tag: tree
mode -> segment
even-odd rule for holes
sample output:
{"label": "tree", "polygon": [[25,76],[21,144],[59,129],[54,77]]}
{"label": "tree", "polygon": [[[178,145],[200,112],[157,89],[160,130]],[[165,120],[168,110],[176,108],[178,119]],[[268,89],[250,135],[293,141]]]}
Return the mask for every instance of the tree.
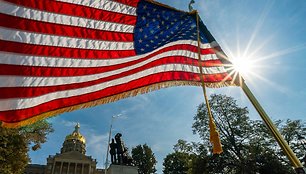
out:
{"label": "tree", "polygon": [[14,129],[4,128],[0,126],[0,174],[22,174],[24,169],[30,160],[28,153],[29,149],[35,150],[39,149],[42,143],[46,142],[46,136],[53,131],[51,124],[44,120],[45,121],[40,121],[28,126],[23,127],[18,129]]}
{"label": "tree", "polygon": [[0,173],[3,174],[19,174],[23,173],[23,170],[28,163],[29,159],[27,155],[27,144],[24,140],[24,138],[20,135],[18,130],[16,129],[8,129],[1,127],[0,128]]}
{"label": "tree", "polygon": [[48,134],[53,132],[54,130],[51,124],[45,120],[43,120],[24,127],[22,127],[19,129],[19,133],[24,139],[29,147],[31,146],[31,149],[35,151],[41,148],[41,144],[45,143],[47,140],[47,136]]}
{"label": "tree", "polygon": [[207,156],[197,155],[191,155],[191,162],[190,167],[188,173],[191,174],[207,174],[209,170],[208,166],[209,162],[208,163],[209,158]]}
{"label": "tree", "polygon": [[184,173],[193,174],[202,174],[207,173],[207,163],[208,165],[207,158],[207,151],[203,147],[201,144],[193,142],[192,143],[188,143],[187,141],[180,139],[174,146],[173,148],[174,152],[167,155],[163,163],[164,168],[163,171],[164,174],[186,174]]}
{"label": "tree", "polygon": [[179,152],[190,153],[188,154],[193,153],[194,147],[193,148],[194,144],[189,143],[185,140],[179,139],[177,143],[177,144],[174,145],[173,149],[175,152]]}
{"label": "tree", "polygon": [[164,160],[163,165],[164,166],[163,171],[164,174],[187,174],[188,171],[190,167],[190,163],[191,159],[188,153],[180,152],[173,152],[175,153],[168,154]]}
{"label": "tree", "polygon": [[153,152],[152,151],[150,147],[146,144],[142,145],[139,145],[132,149],[131,154],[132,152],[132,157],[134,161],[136,166],[138,166],[138,170],[139,174],[151,174],[156,172],[156,170],[155,166],[157,162]]}
{"label": "tree", "polygon": [[[305,139],[306,135],[306,124],[300,120],[291,120],[289,119],[285,121],[278,121],[278,126],[281,133],[284,137],[284,138],[300,160],[302,161],[305,167],[306,167],[306,146],[300,141],[303,139]],[[283,155],[283,154],[280,150],[279,155]],[[287,159],[285,161],[289,163]]]}
{"label": "tree", "polygon": [[[210,173],[280,173],[284,173],[285,174],[294,173],[290,166],[282,161],[283,156],[279,156],[272,147],[275,147],[275,142],[264,124],[260,121],[252,121],[249,117],[247,108],[238,106],[233,98],[222,95],[211,95],[209,102],[211,106],[212,113],[219,131],[224,152],[217,157],[211,156],[210,157],[208,166]],[[202,140],[202,144],[209,144],[209,132],[207,108],[204,104],[200,104],[198,108],[197,113],[194,118],[193,131],[198,134]],[[267,167],[272,166],[274,167]]]}

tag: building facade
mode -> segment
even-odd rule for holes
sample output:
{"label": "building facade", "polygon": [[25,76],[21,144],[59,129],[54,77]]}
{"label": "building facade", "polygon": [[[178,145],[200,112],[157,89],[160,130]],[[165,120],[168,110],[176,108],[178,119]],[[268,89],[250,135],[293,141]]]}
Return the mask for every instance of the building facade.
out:
{"label": "building facade", "polygon": [[61,149],[60,153],[54,155],[50,155],[47,159],[47,164],[45,165],[29,164],[25,170],[25,174],[103,174],[105,170],[96,168],[97,161],[90,156],[86,156],[86,140],[84,136],[80,132],[80,126],[81,125],[77,124],[74,131],[70,134],[66,136],[65,140]]}

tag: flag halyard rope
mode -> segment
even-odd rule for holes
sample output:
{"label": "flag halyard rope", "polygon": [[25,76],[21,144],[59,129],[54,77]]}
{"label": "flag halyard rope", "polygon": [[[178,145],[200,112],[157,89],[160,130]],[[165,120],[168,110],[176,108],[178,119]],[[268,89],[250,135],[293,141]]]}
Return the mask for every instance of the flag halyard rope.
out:
{"label": "flag halyard rope", "polygon": [[199,16],[197,10],[196,12],[197,33],[198,51],[198,57],[200,73],[200,78],[201,82],[206,105],[208,113],[209,119],[210,137],[210,142],[212,143],[213,147],[213,154],[221,154],[223,151],[220,139],[220,136],[213,118],[210,106],[207,95],[203,73],[201,61],[200,43],[199,24]]}

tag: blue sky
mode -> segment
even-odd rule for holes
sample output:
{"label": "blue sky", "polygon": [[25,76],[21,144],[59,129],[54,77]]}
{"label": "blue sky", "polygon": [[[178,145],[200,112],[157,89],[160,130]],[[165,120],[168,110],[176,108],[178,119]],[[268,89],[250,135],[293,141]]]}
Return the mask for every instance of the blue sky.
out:
{"label": "blue sky", "polygon": [[[274,0],[269,1],[263,0],[220,0],[202,1],[196,0],[195,6],[199,12],[202,19],[223,49],[229,57],[242,57],[253,62],[254,66],[245,78],[249,87],[272,119],[306,119],[306,67],[306,0],[300,0]],[[79,122],[81,126],[80,132],[87,138],[87,154],[98,160],[98,166],[102,167],[105,161],[108,135],[112,115],[122,114],[113,122],[113,135],[118,132],[122,132],[124,141],[129,148],[146,143],[152,148],[158,162],[157,167],[158,173],[162,173],[162,167],[163,159],[167,154],[172,152],[172,148],[179,138],[191,141],[199,141],[198,136],[192,134],[191,127],[197,106],[203,101],[202,89],[198,87],[172,87],[112,103],[68,113],[49,119],[56,131],[48,136],[48,142],[42,145],[42,149],[36,152],[31,152],[32,163],[46,164],[46,158],[59,152],[66,135],[73,131],[75,123]],[[228,87],[217,89],[208,89],[208,94],[219,93],[234,97],[241,106],[248,106],[251,119],[260,119],[240,88],[236,87]],[[182,10],[187,10],[189,0],[172,1],[168,0],[160,0],[160,2],[170,5]]]}

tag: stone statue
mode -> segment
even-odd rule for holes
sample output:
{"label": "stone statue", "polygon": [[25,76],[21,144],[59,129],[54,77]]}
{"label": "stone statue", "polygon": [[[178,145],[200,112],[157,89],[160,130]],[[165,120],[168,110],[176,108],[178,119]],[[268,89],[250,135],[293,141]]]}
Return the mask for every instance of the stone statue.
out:
{"label": "stone statue", "polygon": [[128,157],[127,159],[128,155],[128,148],[126,147],[124,147],[123,158],[122,162],[123,160],[123,164],[127,164]]}
{"label": "stone statue", "polygon": [[113,138],[112,141],[110,144],[110,148],[111,160],[112,164],[129,165],[131,166],[134,165],[133,162],[133,160],[131,156],[130,157],[128,153],[128,149],[129,148],[125,147],[123,140],[121,139],[122,135],[123,134],[117,133],[115,136],[115,141]]}
{"label": "stone statue", "polygon": [[113,164],[117,163],[116,152],[116,143],[115,143],[113,138],[112,137],[112,142],[110,144],[110,149],[111,161]]}
{"label": "stone statue", "polygon": [[117,133],[115,136],[116,143],[117,147],[116,145],[117,157],[117,159],[119,164],[123,164],[123,157],[124,149],[124,145],[121,139],[122,135],[123,134]]}

